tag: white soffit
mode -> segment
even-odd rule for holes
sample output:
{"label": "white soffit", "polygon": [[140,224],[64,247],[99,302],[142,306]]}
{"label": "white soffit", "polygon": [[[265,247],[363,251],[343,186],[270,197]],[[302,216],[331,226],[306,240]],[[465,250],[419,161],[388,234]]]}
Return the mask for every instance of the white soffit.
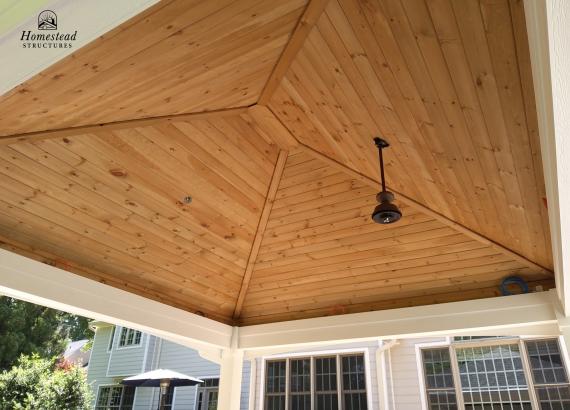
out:
{"label": "white soffit", "polygon": [[[36,74],[139,13],[158,2],[158,0],[130,0],[126,1],[108,0],[0,0],[0,53],[2,60],[0,67],[0,96]],[[77,29],[77,38],[73,43],[72,48],[23,48],[21,38],[23,30],[31,30],[37,33],[38,14],[44,10],[51,10],[57,14],[58,32],[72,33]]]}

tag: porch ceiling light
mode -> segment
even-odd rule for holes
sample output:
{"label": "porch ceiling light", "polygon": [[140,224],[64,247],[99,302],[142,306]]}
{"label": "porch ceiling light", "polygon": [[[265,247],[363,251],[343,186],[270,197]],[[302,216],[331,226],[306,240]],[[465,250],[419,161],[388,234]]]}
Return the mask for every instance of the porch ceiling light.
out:
{"label": "porch ceiling light", "polygon": [[374,138],[374,142],[378,149],[379,153],[379,157],[381,181],[381,191],[377,194],[376,198],[379,203],[375,208],[372,214],[372,220],[377,223],[384,224],[388,224],[396,222],[402,217],[402,213],[396,205],[392,203],[394,200],[394,194],[386,190],[384,172],[383,153],[383,149],[389,147],[389,143],[381,138],[378,137]]}

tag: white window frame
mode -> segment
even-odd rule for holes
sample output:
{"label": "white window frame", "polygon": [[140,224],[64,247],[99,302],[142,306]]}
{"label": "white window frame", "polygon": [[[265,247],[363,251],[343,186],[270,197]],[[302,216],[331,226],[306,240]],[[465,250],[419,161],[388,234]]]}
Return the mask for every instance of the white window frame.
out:
{"label": "white window frame", "polygon": [[115,337],[116,333],[116,326],[112,325],[111,330],[110,338],[108,341],[107,349],[107,353],[109,353],[113,350]]}
{"label": "white window frame", "polygon": [[[122,402],[124,393],[124,387],[127,387],[125,386],[120,384],[114,383],[104,383],[106,384],[102,384],[98,385],[97,391],[97,395],[96,395],[93,408],[96,409],[97,407],[98,400],[101,393],[101,389],[105,387],[120,387],[123,389],[121,393],[121,404],[122,406]],[[133,403],[132,407],[134,408],[136,397],[137,389],[135,388],[133,399]]]}
{"label": "white window frame", "polygon": [[[207,380],[218,379],[218,393],[219,391],[219,384],[220,376],[199,376],[198,379],[205,381]],[[198,391],[201,386],[199,385],[201,384],[197,384],[195,390],[195,398],[194,403],[193,410],[199,410],[197,409],[198,401]],[[174,405],[174,398],[173,400],[173,407]]]}
{"label": "white window frame", "polygon": [[265,381],[266,365],[268,361],[286,360],[286,385],[285,400],[286,398],[285,408],[288,409],[289,401],[290,367],[289,365],[290,359],[296,359],[311,358],[311,408],[314,408],[315,386],[314,388],[315,375],[314,366],[315,358],[337,356],[337,386],[339,397],[339,409],[343,408],[341,399],[343,390],[342,385],[341,362],[339,358],[343,356],[360,354],[364,355],[367,408],[372,410],[372,387],[370,369],[370,356],[368,348],[358,348],[354,349],[342,349],[300,352],[262,357],[261,379],[259,395],[260,398],[258,410],[263,410],[265,402]]}
{"label": "white window frame", "polygon": [[[531,405],[534,410],[540,410],[539,402],[537,397],[527,350],[525,342],[532,340],[542,340],[557,339],[561,355],[563,358],[565,367],[568,371],[567,353],[563,341],[560,336],[523,336],[519,337],[512,337],[481,339],[477,339],[469,341],[454,341],[452,337],[447,337],[446,340],[428,343],[420,343],[415,345],[421,402],[422,410],[428,410],[426,384],[423,360],[422,354],[422,350],[433,348],[449,348],[456,397],[458,409],[465,409],[462,395],[456,348],[475,347],[494,346],[508,344],[518,344],[521,355],[523,367],[528,388]],[[570,374],[568,376],[570,380]]]}
{"label": "white window frame", "polygon": [[[145,335],[146,334],[142,332],[135,329],[128,328],[124,327],[119,327],[120,331],[116,331],[114,337],[119,339],[118,340],[116,350],[122,350],[129,349],[138,348],[142,347],[144,343],[143,340]],[[140,343],[121,346],[121,343],[120,345],[123,329],[130,331],[139,332],[141,335],[139,342]],[[127,333],[127,337],[128,337],[128,333]],[[134,341],[134,337],[133,335],[133,339]],[[118,333],[118,338],[117,336]]]}

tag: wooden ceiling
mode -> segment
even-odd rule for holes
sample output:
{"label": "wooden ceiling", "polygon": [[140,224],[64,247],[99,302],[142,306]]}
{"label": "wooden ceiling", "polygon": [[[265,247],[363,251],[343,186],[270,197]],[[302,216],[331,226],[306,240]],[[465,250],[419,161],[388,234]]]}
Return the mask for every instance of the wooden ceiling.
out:
{"label": "wooden ceiling", "polygon": [[[78,274],[227,323],[241,325],[497,296],[502,278],[515,274],[545,289],[553,287],[552,260],[523,6],[518,0],[324,0],[271,2],[267,0],[205,1],[164,0],[0,98],[0,246]],[[370,219],[378,186],[377,154],[371,137],[382,135],[393,145],[386,153],[388,181],[405,215],[395,225],[376,225]]]}
{"label": "wooden ceiling", "polygon": [[239,0],[206,1],[202,0],[164,0],[59,62],[0,98],[0,135],[4,135],[134,119],[203,111],[250,105],[256,102],[304,9],[306,0]]}

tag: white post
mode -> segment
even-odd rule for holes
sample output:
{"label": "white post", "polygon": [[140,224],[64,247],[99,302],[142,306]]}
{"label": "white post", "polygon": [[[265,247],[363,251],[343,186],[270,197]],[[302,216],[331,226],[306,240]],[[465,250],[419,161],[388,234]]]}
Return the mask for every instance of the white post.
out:
{"label": "white post", "polygon": [[239,328],[234,326],[232,334],[231,348],[223,350],[220,361],[220,380],[218,398],[218,410],[240,410],[243,369],[244,351],[237,348]]}
{"label": "white post", "polygon": [[218,401],[218,410],[240,410],[243,364],[243,350],[225,350],[222,354],[222,358],[220,362],[220,379]]}

